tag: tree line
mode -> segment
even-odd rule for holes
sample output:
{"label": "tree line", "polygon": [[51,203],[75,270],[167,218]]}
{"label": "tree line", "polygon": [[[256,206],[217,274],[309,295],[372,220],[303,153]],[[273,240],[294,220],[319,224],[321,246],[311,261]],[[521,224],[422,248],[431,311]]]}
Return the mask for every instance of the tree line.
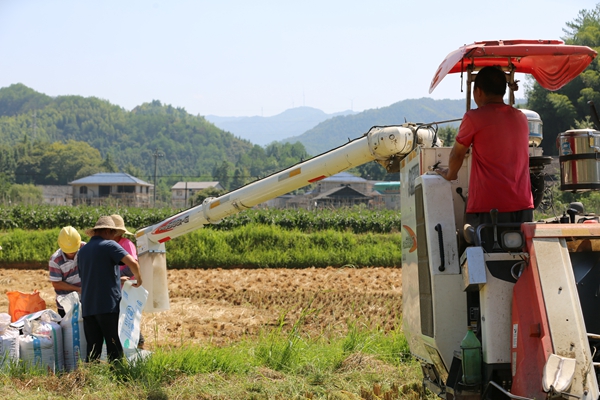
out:
{"label": "tree line", "polygon": [[100,172],[125,172],[152,183],[155,170],[160,178],[157,183],[159,196],[170,197],[170,186],[180,180],[217,180],[227,189],[233,189],[310,157],[301,143],[273,143],[264,147],[252,144],[214,126],[202,117],[188,114],[184,109],[161,104],[158,100],[143,104],[130,111],[93,97],[63,96],[51,98],[19,83],[0,89],[0,177],[0,198],[8,196],[12,185],[65,185],[74,180]]}
{"label": "tree line", "polygon": [[[528,86],[526,91],[528,108],[539,113],[544,125],[544,138],[542,142],[542,147],[545,155],[558,155],[556,140],[559,134],[570,129],[587,128],[594,128],[590,111],[590,101],[600,108],[600,69],[599,60],[597,57],[578,77],[557,91],[550,91],[543,88],[532,78],[528,80]],[[587,46],[600,53],[600,4],[597,4],[593,9],[580,11],[577,17],[572,21],[566,23],[566,28],[562,28],[565,35],[562,39],[566,44]]]}

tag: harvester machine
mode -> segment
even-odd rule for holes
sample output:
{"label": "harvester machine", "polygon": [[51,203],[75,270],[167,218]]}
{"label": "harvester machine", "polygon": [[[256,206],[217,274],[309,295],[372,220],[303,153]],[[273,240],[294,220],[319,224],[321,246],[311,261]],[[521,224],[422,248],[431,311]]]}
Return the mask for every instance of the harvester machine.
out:
{"label": "harvester machine", "polygon": [[[169,308],[165,242],[276,197],[364,163],[377,160],[389,172],[401,172],[403,328],[412,353],[421,363],[424,386],[442,399],[599,399],[600,348],[600,225],[596,216],[585,216],[580,204],[573,204],[562,217],[534,223],[514,224],[500,223],[491,209],[491,223],[478,226],[475,231],[465,230],[465,209],[469,188],[470,158],[468,154],[456,180],[448,182],[435,172],[435,168],[447,166],[451,147],[444,147],[437,134],[438,123],[407,123],[396,126],[375,126],[361,137],[332,150],[216,198],[209,198],[199,205],[135,233],[144,285],[150,293],[145,312],[161,311]],[[588,47],[567,45],[557,40],[513,40],[472,43],[450,53],[438,68],[430,87],[430,93],[448,73],[460,73],[466,80],[466,110],[471,106],[471,87],[477,72],[486,66],[500,66],[505,72],[509,90],[508,102],[514,105],[515,73],[530,74],[545,89],[558,90],[581,73],[598,54]],[[561,190],[586,191],[600,188],[600,127],[567,131],[558,136]],[[544,195],[546,168],[551,161],[539,146],[543,137],[541,117],[533,111],[521,110],[528,116],[530,131],[530,173],[535,206],[539,205]]]}
{"label": "harvester machine", "polygon": [[[599,399],[600,354],[596,351],[600,344],[600,225],[597,217],[584,217],[580,206],[570,207],[568,216],[535,223],[513,224],[497,222],[497,210],[490,210],[491,223],[479,225],[474,232],[465,227],[465,210],[470,174],[470,155],[466,158],[456,180],[448,182],[432,170],[436,167],[447,167],[450,148],[426,148],[420,145],[401,161],[402,258],[403,278],[403,327],[412,353],[422,364],[424,386],[443,399],[549,399],[554,398]],[[586,47],[565,45],[559,41],[515,41],[475,42],[450,53],[438,68],[430,87],[430,93],[447,73],[461,73],[467,79],[467,110],[471,103],[471,87],[477,72],[487,66],[499,66],[505,71],[509,90],[509,103],[514,104],[515,73],[531,74],[543,88],[557,90],[581,73],[596,56],[596,52]],[[561,189],[572,191],[594,190],[600,187],[600,133],[592,128],[564,132],[558,136]],[[541,153],[542,121],[535,111],[522,110],[528,117],[530,132],[530,175],[535,206],[539,205],[544,195],[545,168],[552,160]]]}

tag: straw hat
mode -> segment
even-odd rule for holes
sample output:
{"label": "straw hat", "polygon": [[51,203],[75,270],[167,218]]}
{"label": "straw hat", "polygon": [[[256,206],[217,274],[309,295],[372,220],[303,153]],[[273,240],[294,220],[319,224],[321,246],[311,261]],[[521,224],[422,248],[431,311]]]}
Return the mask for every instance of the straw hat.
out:
{"label": "straw hat", "polygon": [[123,234],[133,235],[133,233],[129,232],[125,227],[123,218],[119,215],[118,214],[114,214],[110,216],[113,220],[114,223],[116,227],[116,229],[123,231]]}
{"label": "straw hat", "polygon": [[101,216],[96,223],[96,225],[92,228],[86,230],[85,232],[89,237],[94,236],[95,232],[95,230],[100,229],[118,229],[115,225],[114,221],[113,220],[110,216]]}
{"label": "straw hat", "polygon": [[59,234],[58,239],[58,244],[63,253],[69,253],[67,254],[75,253],[79,250],[81,242],[81,237],[77,230],[71,226],[67,226],[62,228]]}

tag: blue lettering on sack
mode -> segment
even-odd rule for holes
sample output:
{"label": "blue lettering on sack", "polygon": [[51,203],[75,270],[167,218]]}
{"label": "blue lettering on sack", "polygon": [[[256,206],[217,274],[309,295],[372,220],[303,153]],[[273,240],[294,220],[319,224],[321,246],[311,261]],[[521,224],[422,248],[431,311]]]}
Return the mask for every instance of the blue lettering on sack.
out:
{"label": "blue lettering on sack", "polygon": [[56,371],[60,370],[60,363],[59,365],[60,360],[58,352],[59,348],[57,341],[57,338],[58,334],[54,326],[55,325],[51,325],[53,343],[54,357],[55,358],[54,363],[54,371]]}
{"label": "blue lettering on sack", "polygon": [[33,338],[34,361],[34,366],[40,366],[42,361],[42,356],[40,339],[35,336],[32,336]]}
{"label": "blue lettering on sack", "polygon": [[133,319],[134,315],[134,311],[133,307],[129,306],[128,306],[126,310],[125,319],[123,322],[123,326],[126,336],[131,336],[131,334],[133,330],[134,323]]}
{"label": "blue lettering on sack", "polygon": [[74,304],[73,311],[71,320],[73,336],[73,347],[74,351],[75,359],[80,358],[80,349],[81,345],[80,341],[79,322],[78,324],[79,316],[79,309],[80,303]]}

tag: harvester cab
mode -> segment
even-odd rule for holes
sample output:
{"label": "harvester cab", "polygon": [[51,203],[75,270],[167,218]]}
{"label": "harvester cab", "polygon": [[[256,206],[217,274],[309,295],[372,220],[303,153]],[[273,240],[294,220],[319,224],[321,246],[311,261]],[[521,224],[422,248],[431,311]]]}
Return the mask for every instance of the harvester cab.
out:
{"label": "harvester cab", "polygon": [[[403,251],[403,327],[412,353],[421,362],[424,385],[439,397],[449,399],[529,399],[566,398],[599,399],[600,356],[595,353],[600,341],[600,225],[596,223],[578,223],[575,216],[583,213],[582,207],[574,204],[568,217],[537,223],[498,223],[497,210],[490,210],[489,222],[474,229],[465,224],[465,212],[471,167],[468,153],[455,181],[448,182],[434,172],[435,167],[447,167],[451,148],[418,146],[400,162]],[[472,84],[478,71],[487,66],[499,66],[505,73],[508,85],[508,103],[513,105],[518,84],[514,73],[530,74],[545,89],[557,90],[579,75],[598,54],[588,47],[565,45],[562,41],[513,40],[480,42],[464,46],[449,54],[437,70],[430,87],[430,93],[448,73],[460,73],[466,80],[466,109],[470,110]],[[592,129],[563,132],[557,141],[559,146],[562,190],[580,191],[600,189],[600,165],[598,161],[600,132]],[[543,154],[540,145],[543,137],[541,116],[530,110],[522,110],[529,120],[529,162],[532,192],[536,208],[543,199],[546,167],[553,159]]]}

